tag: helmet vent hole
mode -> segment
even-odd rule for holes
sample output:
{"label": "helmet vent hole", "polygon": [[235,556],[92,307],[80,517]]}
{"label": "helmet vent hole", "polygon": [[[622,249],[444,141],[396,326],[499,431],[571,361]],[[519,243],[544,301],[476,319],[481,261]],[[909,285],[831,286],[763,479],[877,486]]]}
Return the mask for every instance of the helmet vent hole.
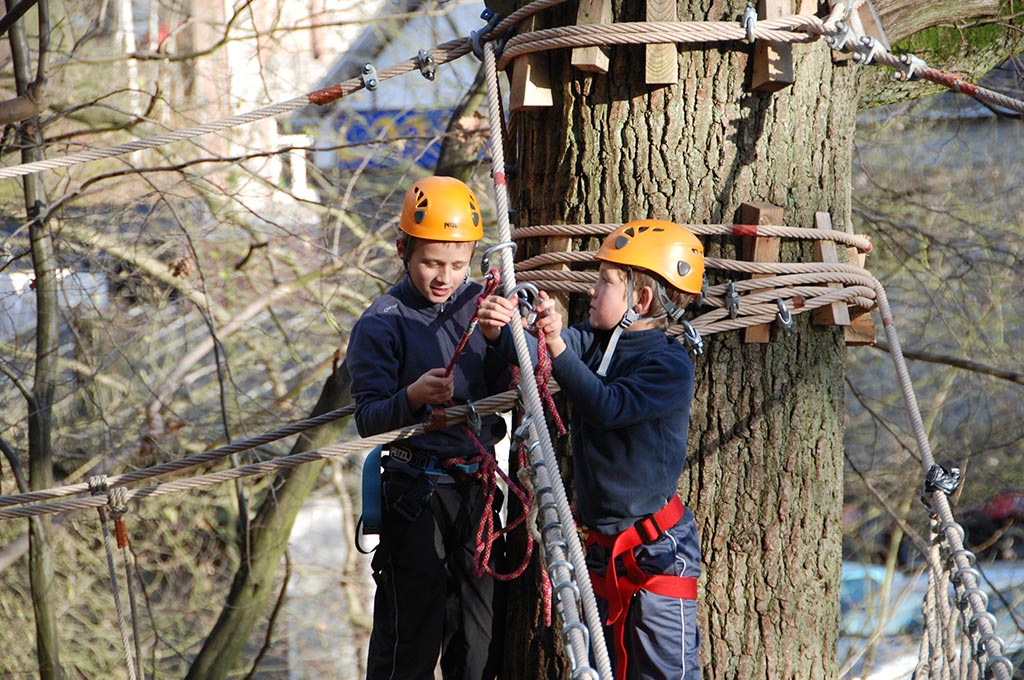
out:
{"label": "helmet vent hole", "polygon": [[426,210],[420,209],[415,211],[414,216],[415,221],[418,225],[422,223],[426,215]]}
{"label": "helmet vent hole", "polygon": [[636,233],[632,227],[625,229],[623,233],[627,236],[632,237],[636,235]]}

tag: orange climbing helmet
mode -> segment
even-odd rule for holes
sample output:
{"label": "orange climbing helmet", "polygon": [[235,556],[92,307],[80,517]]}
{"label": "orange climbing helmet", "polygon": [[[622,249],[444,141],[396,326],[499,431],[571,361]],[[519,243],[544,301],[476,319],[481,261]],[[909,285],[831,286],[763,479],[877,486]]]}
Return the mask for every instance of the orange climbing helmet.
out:
{"label": "orange climbing helmet", "polygon": [[642,219],[629,222],[617,228],[606,237],[595,257],[599,260],[647,270],[661,276],[668,284],[686,293],[697,294],[701,292],[704,273],[704,251],[702,243],[689,229],[669,221],[653,219]]}
{"label": "orange climbing helmet", "polygon": [[418,180],[406,193],[399,225],[401,231],[413,237],[426,240],[456,242],[478,242],[483,236],[482,216],[474,192],[463,182],[453,177],[433,176]]}

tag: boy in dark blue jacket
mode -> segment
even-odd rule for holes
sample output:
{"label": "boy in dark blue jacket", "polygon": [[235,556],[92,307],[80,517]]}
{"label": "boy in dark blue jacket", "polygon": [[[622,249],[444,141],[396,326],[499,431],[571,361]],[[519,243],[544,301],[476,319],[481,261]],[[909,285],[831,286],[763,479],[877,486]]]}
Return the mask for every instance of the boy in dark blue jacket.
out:
{"label": "boy in dark blue jacket", "polygon": [[[693,233],[678,224],[657,220],[639,220],[622,225],[607,237],[595,257],[600,261],[599,278],[590,290],[589,320],[565,329],[549,298],[539,306],[536,327],[542,333],[552,360],[553,375],[572,405],[571,436],[578,514],[587,532],[587,558],[598,603],[609,627],[606,631],[618,680],[697,680],[701,678],[696,610],[696,583],[701,571],[701,552],[693,514],[676,496],[676,486],[685,462],[694,371],[687,349],[664,332],[670,321],[679,322],[687,305],[701,290],[704,269],[703,246]],[[479,309],[481,330],[503,355],[514,359],[509,330],[503,328],[512,318],[514,303],[493,295]]]}
{"label": "boy in dark blue jacket", "polygon": [[[371,565],[377,586],[367,672],[367,679],[432,680],[439,653],[444,680],[489,680],[496,675],[502,633],[498,628],[503,610],[497,586],[490,576],[475,577],[473,567],[477,527],[487,505],[479,481],[471,476],[473,470],[456,463],[479,454],[475,443],[460,425],[427,432],[395,443],[383,461],[381,538]],[[352,329],[347,357],[358,432],[364,437],[429,420],[432,407],[480,399],[508,388],[507,365],[485,366],[486,342],[480,334],[472,335],[449,376],[445,370],[473,316],[482,287],[467,280],[475,245],[483,236],[481,214],[474,194],[462,181],[447,177],[430,177],[416,182],[406,193],[396,246],[407,272],[402,281],[372,303]],[[488,452],[505,434],[505,423],[498,415],[484,416],[478,439]]]}

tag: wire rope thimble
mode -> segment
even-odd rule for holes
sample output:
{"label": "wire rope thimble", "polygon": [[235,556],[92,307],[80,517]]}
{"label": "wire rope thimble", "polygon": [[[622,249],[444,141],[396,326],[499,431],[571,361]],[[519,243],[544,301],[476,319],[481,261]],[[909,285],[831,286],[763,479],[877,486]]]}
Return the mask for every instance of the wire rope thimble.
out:
{"label": "wire rope thimble", "polygon": [[702,355],[704,350],[704,345],[703,340],[700,334],[697,330],[689,321],[684,320],[680,323],[683,327],[683,336],[686,346],[697,356]]}
{"label": "wire rope thimble", "polygon": [[782,298],[778,298],[776,302],[779,309],[776,315],[776,320],[779,324],[785,336],[788,337],[793,333],[793,321],[792,314]]}
{"label": "wire rope thimble", "polygon": [[724,294],[724,303],[730,318],[735,319],[738,315],[740,303],[740,297],[737,291],[735,284],[732,280],[729,280],[726,285],[726,290]]}
{"label": "wire rope thimble", "polygon": [[745,35],[744,42],[753,43],[755,40],[754,34],[758,18],[757,11],[753,4],[748,2],[740,20],[741,25],[745,31]]}
{"label": "wire rope thimble", "polygon": [[368,90],[373,91],[377,89],[379,82],[376,69],[371,62],[365,62],[361,70],[360,77],[362,85]]}
{"label": "wire rope thimble", "polygon": [[421,74],[425,78],[430,81],[434,81],[436,76],[436,63],[432,55],[426,50],[420,49],[417,54],[415,63]]}
{"label": "wire rope thimble", "polygon": [[467,424],[477,437],[480,435],[482,428],[482,419],[475,405],[471,400],[467,400],[466,404],[467,408]]}
{"label": "wire rope thimble", "polygon": [[511,253],[514,258],[517,251],[517,243],[513,241],[504,241],[488,247],[483,252],[481,256],[481,274],[487,274],[490,267],[491,256],[496,252],[506,249],[511,249]]}

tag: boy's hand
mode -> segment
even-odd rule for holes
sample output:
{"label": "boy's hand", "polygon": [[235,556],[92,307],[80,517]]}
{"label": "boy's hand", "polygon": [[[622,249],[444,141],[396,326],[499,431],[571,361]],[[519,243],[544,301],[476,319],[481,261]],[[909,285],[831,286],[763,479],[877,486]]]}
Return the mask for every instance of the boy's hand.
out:
{"label": "boy's hand", "polygon": [[481,301],[477,313],[479,328],[487,340],[494,342],[500,337],[501,329],[518,313],[515,302],[501,296],[491,295]]}
{"label": "boy's hand", "polygon": [[406,394],[411,411],[415,412],[421,407],[427,404],[433,405],[447,403],[454,395],[454,381],[451,375],[445,376],[446,368],[435,368],[426,372],[407,388]]}
{"label": "boy's hand", "polygon": [[567,347],[560,334],[563,327],[563,320],[561,314],[555,310],[555,301],[548,296],[546,292],[540,291],[541,302],[535,308],[537,315],[534,325],[538,333],[542,332],[551,358],[559,356]]}

